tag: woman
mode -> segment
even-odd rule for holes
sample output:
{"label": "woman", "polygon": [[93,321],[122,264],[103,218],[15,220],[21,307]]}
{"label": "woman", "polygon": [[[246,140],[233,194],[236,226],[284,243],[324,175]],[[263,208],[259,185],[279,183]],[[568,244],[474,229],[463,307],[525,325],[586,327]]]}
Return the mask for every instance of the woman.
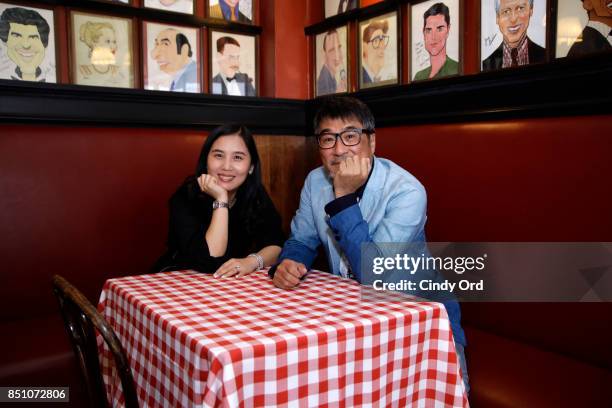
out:
{"label": "woman", "polygon": [[213,130],[203,145],[197,165],[195,176],[189,177],[170,198],[170,215],[168,244],[169,250],[156,264],[155,270],[192,269],[208,273],[214,273],[215,277],[243,276],[275,262],[280,252],[285,239],[281,226],[281,219],[261,182],[261,167],[254,140],[249,130],[244,126],[224,125]]}
{"label": "woman", "polygon": [[121,73],[120,66],[117,65],[117,42],[114,27],[109,23],[103,22],[101,23],[88,21],[81,25],[79,32],[81,42],[85,43],[89,49],[89,64],[83,64],[79,66],[79,72],[81,77],[80,84],[97,85],[109,85],[128,86],[125,76]]}

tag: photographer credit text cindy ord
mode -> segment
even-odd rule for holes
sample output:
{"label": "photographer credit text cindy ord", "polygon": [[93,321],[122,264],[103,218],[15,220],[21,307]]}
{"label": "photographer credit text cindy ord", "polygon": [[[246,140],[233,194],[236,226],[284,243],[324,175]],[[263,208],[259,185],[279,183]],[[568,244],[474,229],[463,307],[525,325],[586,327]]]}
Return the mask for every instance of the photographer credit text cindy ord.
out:
{"label": "photographer credit text cindy ord", "polygon": [[[383,291],[417,292],[422,296],[424,292],[453,292],[457,289],[464,291],[484,291],[484,280],[472,281],[465,279],[457,281],[436,279],[435,272],[453,272],[458,275],[462,275],[467,271],[484,271],[487,254],[477,257],[464,256],[458,257],[445,257],[426,255],[422,253],[418,256],[411,256],[406,253],[402,254],[397,253],[393,256],[381,256],[372,258],[372,273],[380,278],[374,279],[371,284],[374,290]],[[400,274],[401,279],[384,279],[382,275],[386,272],[396,275]],[[416,272],[424,272],[421,276]],[[405,279],[408,275],[412,279]]]}

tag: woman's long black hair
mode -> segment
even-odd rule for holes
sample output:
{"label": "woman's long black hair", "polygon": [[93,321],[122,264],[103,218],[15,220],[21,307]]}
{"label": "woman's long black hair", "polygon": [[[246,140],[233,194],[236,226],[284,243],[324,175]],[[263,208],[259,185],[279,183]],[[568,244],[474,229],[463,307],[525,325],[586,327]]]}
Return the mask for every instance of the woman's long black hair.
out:
{"label": "woman's long black hair", "polygon": [[207,160],[213,144],[219,137],[230,135],[237,135],[242,138],[249,152],[251,159],[251,165],[253,169],[239,188],[236,194],[236,207],[241,218],[245,220],[245,224],[248,235],[254,234],[260,226],[257,214],[263,209],[269,208],[273,204],[262,183],[261,178],[261,165],[260,160],[252,134],[247,127],[240,125],[227,124],[215,128],[208,136],[201,150],[199,158],[196,166],[195,179],[191,176],[188,180],[192,185],[192,192],[199,195],[204,193],[201,193],[196,179],[201,175],[208,172],[207,167]]}

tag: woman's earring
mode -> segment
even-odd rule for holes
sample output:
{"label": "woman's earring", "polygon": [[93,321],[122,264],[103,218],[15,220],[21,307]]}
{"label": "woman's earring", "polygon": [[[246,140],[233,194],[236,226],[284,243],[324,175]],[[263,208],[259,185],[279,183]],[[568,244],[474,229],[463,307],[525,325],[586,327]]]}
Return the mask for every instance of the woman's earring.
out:
{"label": "woman's earring", "polygon": [[248,173],[250,176],[253,172],[253,167],[251,167]]}

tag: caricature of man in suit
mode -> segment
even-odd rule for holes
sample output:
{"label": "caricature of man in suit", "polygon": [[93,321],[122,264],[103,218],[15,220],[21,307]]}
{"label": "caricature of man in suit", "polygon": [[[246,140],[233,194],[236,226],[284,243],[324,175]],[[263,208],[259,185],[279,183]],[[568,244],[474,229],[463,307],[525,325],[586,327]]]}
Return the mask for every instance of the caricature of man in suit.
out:
{"label": "caricature of man in suit", "polygon": [[483,71],[488,71],[502,68],[515,67],[540,62],[544,62],[546,57],[545,49],[534,42],[527,36],[527,32],[533,11],[533,0],[495,0],[496,21],[503,38],[502,44],[488,57],[483,62]]}
{"label": "caricature of man in suit", "polygon": [[389,25],[387,20],[378,20],[371,23],[364,29],[362,45],[362,67],[361,76],[363,84],[373,84],[384,80],[383,73],[386,61],[385,59],[386,49],[389,43],[390,36],[388,35]]}
{"label": "caricature of man in suit", "polygon": [[337,14],[340,14],[345,12],[349,10],[355,9],[358,7],[357,0],[340,0],[338,6]]}
{"label": "caricature of man in suit", "polygon": [[217,59],[220,72],[212,79],[212,93],[216,94],[240,96],[256,96],[255,90],[253,86],[253,79],[248,77],[246,73],[239,72],[240,68],[240,43],[235,39],[228,36],[223,36],[216,41]]}
{"label": "caricature of man in suit", "polygon": [[594,52],[612,50],[612,0],[582,0],[582,5],[588,15],[589,19],[587,24],[568,52],[568,56],[571,57],[586,55]]}
{"label": "caricature of man in suit", "polygon": [[211,18],[224,19],[228,21],[244,23],[251,23],[250,19],[239,11],[239,0],[219,0],[218,4],[210,6],[209,14]]}
{"label": "caricature of man in suit", "polygon": [[[325,58],[325,62],[321,69],[317,79],[317,96],[340,92],[344,92],[347,90],[346,77],[346,72],[343,67],[344,61],[342,46],[337,29],[331,29],[325,34],[323,42],[323,47]],[[340,82],[336,80],[337,74],[340,78]]]}
{"label": "caricature of man in suit", "polygon": [[155,39],[155,45],[151,52],[151,57],[158,63],[160,70],[169,75],[173,78],[170,88],[171,91],[182,92],[199,92],[199,88],[197,74],[197,63],[192,58],[193,54],[190,43],[185,35],[172,28],[168,28],[160,32]]}

